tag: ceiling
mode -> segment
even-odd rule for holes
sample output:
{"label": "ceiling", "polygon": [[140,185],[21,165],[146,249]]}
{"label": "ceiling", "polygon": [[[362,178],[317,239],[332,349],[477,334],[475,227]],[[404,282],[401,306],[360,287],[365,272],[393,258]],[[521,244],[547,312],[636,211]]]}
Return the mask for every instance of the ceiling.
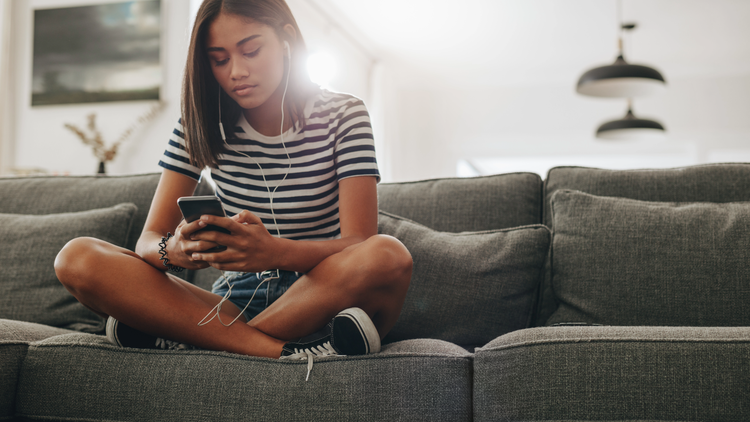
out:
{"label": "ceiling", "polygon": [[[457,85],[487,84],[504,85],[548,83],[552,84],[573,83],[587,68],[612,62],[616,56],[618,28],[616,0],[451,0],[311,0],[332,13],[344,29],[367,46],[375,57],[402,62],[418,74]],[[624,22],[636,22],[639,26],[625,37],[625,53],[627,61],[648,64],[662,71],[666,78],[701,77],[750,74],[750,4],[747,0],[622,0],[622,13]]]}

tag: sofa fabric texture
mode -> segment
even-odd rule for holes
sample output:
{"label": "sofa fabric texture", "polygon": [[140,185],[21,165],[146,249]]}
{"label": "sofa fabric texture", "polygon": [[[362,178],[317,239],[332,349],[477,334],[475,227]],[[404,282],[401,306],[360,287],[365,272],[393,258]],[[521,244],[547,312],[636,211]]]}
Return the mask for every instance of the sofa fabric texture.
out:
{"label": "sofa fabric texture", "polygon": [[52,327],[45,325],[13,320],[0,319],[0,420],[10,420],[14,419],[15,412],[16,392],[20,376],[21,367],[25,358],[30,343],[58,335],[74,333],[73,331]]}
{"label": "sofa fabric texture", "polygon": [[491,230],[537,224],[540,222],[542,181],[539,175],[531,173],[511,173],[473,178],[451,178],[399,183],[381,183],[378,187],[378,200],[380,210],[409,219],[438,231],[455,232]]}
{"label": "sofa fabric texture", "polygon": [[[114,420],[465,421],[717,420],[747,421],[750,409],[750,330],[747,326],[747,292],[746,201],[750,201],[750,164],[720,164],[676,169],[619,171],[566,167],[551,169],[545,181],[531,173],[379,184],[379,232],[394,235],[407,245],[415,261],[413,277],[400,320],[377,355],[317,358],[306,383],[306,361],[283,361],[202,350],[151,350],[113,347],[102,335],[21,320],[43,315],[76,316],[66,298],[58,309],[43,311],[45,291],[34,292],[35,276],[27,274],[23,293],[0,283],[0,294],[30,294],[21,300],[0,303],[0,312],[16,312],[11,319],[0,319],[0,420]],[[57,236],[80,226],[81,214],[133,210],[129,234],[122,235],[125,220],[94,235],[120,239],[132,251],[144,224],[159,174],[104,177],[49,177],[0,179],[0,230],[12,234],[21,221],[29,232],[45,226]],[[50,271],[50,260],[27,254],[9,256],[14,274]],[[181,272],[191,282],[208,289],[219,271]],[[3,249],[38,247],[36,241],[0,235]],[[210,194],[207,183],[201,182],[195,194]],[[3,262],[2,280],[8,280],[10,266]],[[43,249],[53,260],[55,251]]]}
{"label": "sofa fabric texture", "polygon": [[[554,232],[555,228],[551,212],[551,199],[555,192],[562,189],[575,190],[599,196],[606,196],[658,202],[705,202],[718,203],[750,201],[750,163],[724,163],[665,169],[614,170],[580,167],[557,167],[550,170],[544,182],[542,223]],[[548,265],[545,270],[545,279],[540,291],[540,304],[534,325],[542,327],[557,308],[557,302],[552,291],[551,280],[551,270]]]}
{"label": "sofa fabric texture", "polygon": [[[0,318],[33,322],[87,332],[101,332],[104,328],[104,320],[83,306],[64,288],[55,275],[54,264],[56,255],[68,241],[81,236],[95,237],[122,247],[127,241],[137,208],[132,202],[107,208],[78,212],[42,215],[0,214],[0,239],[13,247],[0,247],[0,260],[3,264],[3,269],[0,273]],[[36,265],[29,265],[31,260]]]}
{"label": "sofa fabric texture", "polygon": [[379,215],[379,233],[391,235],[401,240],[412,254],[414,263],[411,281],[400,319],[385,340],[394,341],[415,338],[436,338],[469,347],[480,346],[501,335],[528,326],[550,241],[550,231],[543,225],[525,226],[518,228],[456,233],[436,231],[407,219],[381,211]]}
{"label": "sofa fabric texture", "polygon": [[308,362],[272,360],[211,351],[161,351],[119,348],[108,343],[104,337],[80,333],[58,336],[32,344],[24,361],[18,390],[17,414],[28,419],[64,419],[79,420],[85,415],[97,415],[98,420],[149,420],[172,421],[251,420],[307,421],[314,420],[347,421],[377,421],[384,420],[429,421],[441,420],[470,421],[472,416],[472,356],[460,347],[442,341],[425,339],[386,345],[380,354],[358,357],[334,357],[316,360],[308,382],[304,381]]}
{"label": "sofa fabric texture", "polygon": [[160,176],[159,174],[109,177],[93,176],[70,176],[11,178],[0,180],[0,198],[11,198],[13,199],[0,201],[0,213],[17,214],[32,214],[39,215],[57,213],[77,212],[110,207],[123,203],[134,203],[137,209],[132,227],[125,245],[128,249],[133,250],[140,235]]}
{"label": "sofa fabric texture", "polygon": [[552,286],[559,306],[547,323],[584,322],[611,325],[711,326],[750,326],[750,221],[750,203],[669,203],[596,196],[576,191],[559,190],[551,198],[553,223],[555,228],[552,262]]}
{"label": "sofa fabric texture", "polygon": [[594,421],[746,421],[750,410],[750,327],[631,327],[543,327],[517,331],[496,339],[476,351],[474,367],[474,421]]}

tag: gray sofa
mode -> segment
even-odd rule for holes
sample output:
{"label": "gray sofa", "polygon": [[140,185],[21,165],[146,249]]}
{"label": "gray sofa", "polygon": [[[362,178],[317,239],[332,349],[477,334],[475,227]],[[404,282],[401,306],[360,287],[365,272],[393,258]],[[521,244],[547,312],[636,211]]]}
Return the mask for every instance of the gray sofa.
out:
{"label": "gray sofa", "polygon": [[[396,236],[406,244],[414,258],[414,273],[402,315],[378,354],[360,357],[335,357],[317,360],[306,383],[306,364],[203,350],[164,351],[116,348],[102,337],[103,321],[76,302],[56,280],[52,266],[55,254],[70,237],[96,236],[132,249],[142,228],[159,174],[111,177],[0,178],[0,420],[203,420],[358,421],[381,420],[427,421],[546,420],[750,420],[750,220],[750,180],[750,164],[721,164],[662,170],[615,171],[561,166],[550,171],[544,182],[537,174],[519,173],[464,179],[446,179],[379,185],[380,232]],[[217,273],[210,269],[184,275],[190,281],[207,289]]]}

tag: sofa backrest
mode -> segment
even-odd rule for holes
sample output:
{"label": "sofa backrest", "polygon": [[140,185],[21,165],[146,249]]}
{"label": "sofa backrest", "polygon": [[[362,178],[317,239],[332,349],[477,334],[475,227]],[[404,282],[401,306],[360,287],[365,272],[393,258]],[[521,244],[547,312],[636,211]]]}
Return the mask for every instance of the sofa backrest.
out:
{"label": "sofa backrest", "polygon": [[[551,199],[556,192],[563,190],[572,190],[600,196],[634,199],[642,201],[665,202],[702,202],[721,203],[750,201],[750,164],[714,164],[668,169],[617,170],[577,167],[558,167],[550,170],[544,183],[544,209],[543,222],[554,232],[554,224],[551,211]],[[548,263],[541,293],[541,304],[535,325],[543,325],[558,307],[551,286],[551,269]]]}
{"label": "sofa backrest", "polygon": [[137,207],[126,246],[129,249],[133,250],[143,228],[156,187],[160,177],[159,173],[126,176],[72,176],[6,178],[0,179],[0,213],[41,215],[55,213],[77,212],[109,207],[122,203],[134,203]]}
{"label": "sofa backrest", "polygon": [[398,183],[381,183],[378,187],[379,209],[412,220],[437,231],[453,232],[491,230],[508,228],[541,223],[541,203],[542,181],[539,175],[532,173],[509,173],[490,176],[466,178],[450,178]]}

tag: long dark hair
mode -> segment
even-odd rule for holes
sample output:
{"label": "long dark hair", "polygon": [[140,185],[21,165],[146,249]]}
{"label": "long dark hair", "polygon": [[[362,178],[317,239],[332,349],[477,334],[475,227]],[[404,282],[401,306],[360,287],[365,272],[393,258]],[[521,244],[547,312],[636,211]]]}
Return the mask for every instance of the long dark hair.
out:
{"label": "long dark hair", "polygon": [[[223,91],[213,75],[206,49],[206,39],[210,25],[222,12],[244,17],[272,27],[282,41],[287,40],[291,46],[291,61],[297,65],[292,66],[289,76],[289,85],[285,107],[285,112],[292,117],[295,127],[304,127],[305,121],[303,112],[306,100],[318,87],[311,82],[304,66],[299,64],[306,62],[307,52],[306,45],[290,9],[284,0],[204,0],[198,11],[192,33],[183,83],[182,98],[182,123],[187,150],[192,164],[200,168],[218,165],[218,156],[226,149],[220,135],[217,102],[221,100],[221,118],[227,138],[235,137],[233,129],[242,112],[241,107]],[[289,23],[296,32],[296,39],[291,39],[283,29]]]}

